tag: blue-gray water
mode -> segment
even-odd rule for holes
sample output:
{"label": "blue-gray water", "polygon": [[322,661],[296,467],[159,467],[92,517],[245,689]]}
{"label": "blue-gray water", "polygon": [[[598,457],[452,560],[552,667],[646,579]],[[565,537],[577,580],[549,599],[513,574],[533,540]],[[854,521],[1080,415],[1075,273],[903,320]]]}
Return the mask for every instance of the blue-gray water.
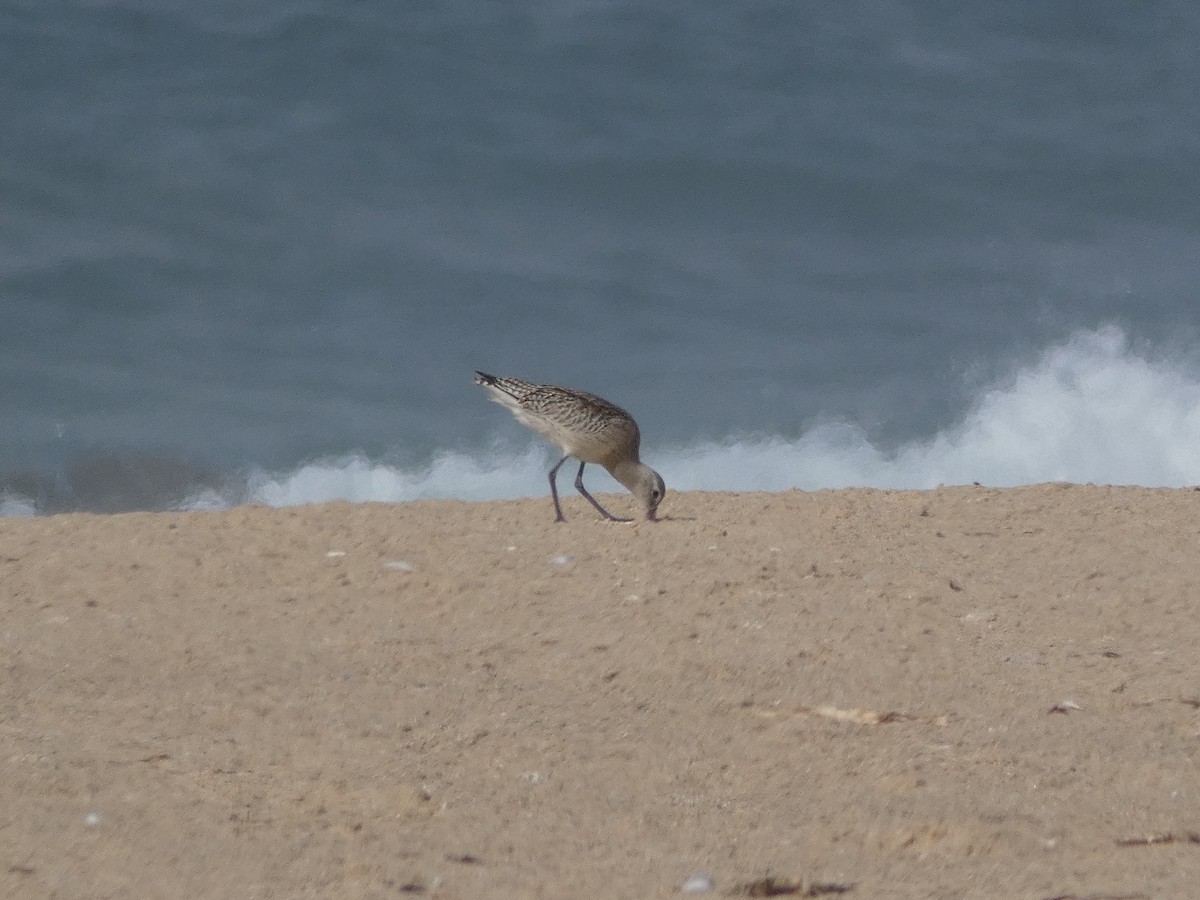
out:
{"label": "blue-gray water", "polygon": [[1200,482],[1200,203],[1200,6],[1189,3],[860,3],[482,2],[7,2],[0,6],[0,514],[431,496],[491,497],[543,493],[550,454],[470,382],[473,368],[585,388],[625,405],[641,420],[645,456],[675,488],[730,489],[1068,480],[1177,485]]}

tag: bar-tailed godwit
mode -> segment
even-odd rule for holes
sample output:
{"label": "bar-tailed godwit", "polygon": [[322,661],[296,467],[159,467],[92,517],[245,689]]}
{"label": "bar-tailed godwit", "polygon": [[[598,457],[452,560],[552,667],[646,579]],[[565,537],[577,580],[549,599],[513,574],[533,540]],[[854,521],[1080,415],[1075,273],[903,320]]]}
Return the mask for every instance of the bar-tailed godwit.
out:
{"label": "bar-tailed godwit", "polygon": [[475,382],[487,390],[492,400],[504,406],[523,424],[560,447],[564,455],[548,473],[557,521],[565,521],[558,498],[555,475],[570,456],[581,462],[574,486],[603,517],[616,521],[629,521],[612,515],[587,492],[581,479],[586,463],[600,464],[639,501],[648,520],[656,520],[656,511],[665,493],[665,485],[660,475],[639,460],[640,432],[635,420],[623,409],[595,395],[576,390],[476,372]]}

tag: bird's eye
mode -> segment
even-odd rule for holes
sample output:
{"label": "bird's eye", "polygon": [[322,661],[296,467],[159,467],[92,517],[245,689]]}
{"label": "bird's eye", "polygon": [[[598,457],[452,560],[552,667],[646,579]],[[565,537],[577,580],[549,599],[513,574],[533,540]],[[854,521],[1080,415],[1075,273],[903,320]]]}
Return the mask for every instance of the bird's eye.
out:
{"label": "bird's eye", "polygon": [[657,500],[661,499],[662,493],[659,489],[655,488],[657,489],[652,490],[651,497],[653,500]]}

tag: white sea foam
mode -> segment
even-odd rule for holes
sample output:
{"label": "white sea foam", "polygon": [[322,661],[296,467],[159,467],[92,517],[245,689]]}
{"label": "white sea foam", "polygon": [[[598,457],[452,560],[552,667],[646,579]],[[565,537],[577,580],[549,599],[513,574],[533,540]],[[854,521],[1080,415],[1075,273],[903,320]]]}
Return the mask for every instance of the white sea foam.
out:
{"label": "white sea foam", "polygon": [[1200,483],[1200,377],[1184,363],[1158,360],[1132,352],[1122,331],[1112,327],[1079,334],[1045,352],[1037,362],[983,390],[961,420],[927,440],[914,441],[888,452],[877,447],[854,425],[830,424],[814,427],[795,441],[773,440],[691,448],[669,459],[674,468],[673,484],[679,488],[758,490],[856,486],[923,488],[976,481],[999,486],[1058,481],[1157,486],[1180,486]]}
{"label": "white sea foam", "polygon": [[[1120,328],[1108,327],[1078,333],[982,388],[963,416],[933,436],[889,448],[878,446],[854,423],[826,422],[793,437],[739,438],[672,448],[647,444],[642,454],[674,490],[774,490],[848,487],[922,488],[976,482],[997,486],[1057,481],[1175,487],[1200,484],[1200,368],[1194,360],[1133,348]],[[180,505],[186,509],[213,509],[246,502],[283,506],[336,500],[393,502],[425,498],[494,499],[547,495],[547,471],[557,457],[552,448],[534,440],[522,448],[498,446],[471,451],[446,451],[424,466],[406,468],[354,454],[313,462],[283,473],[253,471],[231,490],[208,489]],[[35,513],[34,504],[12,493],[0,495],[0,517]],[[588,485],[599,492],[622,490],[596,465],[587,472]],[[570,462],[560,471],[560,491],[569,495],[576,467]]]}
{"label": "white sea foam", "polygon": [[544,448],[531,446],[519,453],[470,454],[451,452],[440,454],[430,465],[410,470],[375,462],[357,454],[305,465],[294,471],[279,476],[257,471],[248,478],[247,499],[251,502],[282,506],[338,500],[391,502],[427,498],[452,498],[478,500],[531,496],[548,492],[547,472],[550,464]]}
{"label": "white sea foam", "polygon": [[[794,438],[739,439],[677,448],[646,447],[643,454],[675,490],[772,490],[865,486],[913,489],[972,482],[1003,486],[1052,481],[1169,486],[1200,484],[1200,377],[1191,365],[1133,351],[1120,328],[1108,327],[1077,334],[982,390],[961,419],[932,437],[889,449],[878,447],[854,424],[825,422]],[[398,501],[422,498],[498,499],[547,494],[546,472],[555,458],[552,450],[533,443],[525,451],[446,452],[425,468],[406,470],[355,456],[310,464],[283,475],[254,474],[247,485],[248,499],[274,506],[342,499],[354,501]],[[587,479],[596,490],[621,490],[599,467],[591,467]],[[569,492],[575,469],[569,462],[560,475],[560,486]]]}
{"label": "white sea foam", "polygon": [[34,503],[26,498],[7,493],[0,493],[0,518],[11,517],[27,517],[36,515],[37,511]]}

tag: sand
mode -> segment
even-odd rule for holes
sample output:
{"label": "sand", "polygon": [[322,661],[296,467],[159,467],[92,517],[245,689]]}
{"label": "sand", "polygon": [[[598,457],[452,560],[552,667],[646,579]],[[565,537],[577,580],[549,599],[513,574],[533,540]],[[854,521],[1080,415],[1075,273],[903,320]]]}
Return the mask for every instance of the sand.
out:
{"label": "sand", "polygon": [[[1179,898],[1200,896],[1200,495],[1192,491],[1044,485],[1025,488],[668,495],[662,523],[607,524],[574,495],[564,501],[569,523],[555,526],[549,499],[485,503],[427,502],[0,520],[0,896],[48,898],[673,897],[698,872],[712,879],[711,896],[793,890],[793,896],[897,897]],[[628,495],[601,500],[626,510]]]}

